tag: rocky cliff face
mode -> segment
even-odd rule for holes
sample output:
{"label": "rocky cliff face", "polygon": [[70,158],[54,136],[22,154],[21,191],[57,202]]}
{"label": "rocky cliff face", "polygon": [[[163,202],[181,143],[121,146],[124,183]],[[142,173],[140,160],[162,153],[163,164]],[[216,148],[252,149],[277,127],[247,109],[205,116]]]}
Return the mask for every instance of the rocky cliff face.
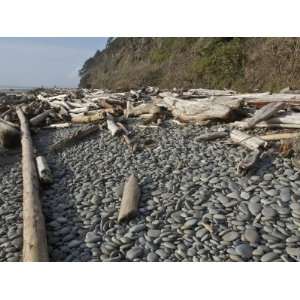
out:
{"label": "rocky cliff face", "polygon": [[243,91],[266,90],[276,91],[287,86],[294,88],[300,88],[300,38],[116,38],[109,40],[106,48],[102,51],[97,51],[95,55],[86,61],[80,72],[81,79],[79,87],[100,88],[107,88],[115,90],[126,90],[132,88],[136,88],[147,85],[154,85],[164,88],[181,87],[228,88]]}

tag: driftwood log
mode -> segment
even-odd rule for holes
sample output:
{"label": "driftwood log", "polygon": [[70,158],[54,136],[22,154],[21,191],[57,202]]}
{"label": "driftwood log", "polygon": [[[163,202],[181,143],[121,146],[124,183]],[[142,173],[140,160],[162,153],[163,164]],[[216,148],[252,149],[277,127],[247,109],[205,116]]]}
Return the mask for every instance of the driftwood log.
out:
{"label": "driftwood log", "polygon": [[120,209],[119,208],[118,222],[122,222],[124,220],[134,216],[137,212],[138,208],[138,204],[140,196],[140,190],[137,179],[134,175],[131,175],[125,183],[124,187],[123,192]]}
{"label": "driftwood log", "polygon": [[1,145],[6,148],[9,148],[19,144],[20,140],[20,131],[9,122],[4,120],[0,119],[0,145]]}
{"label": "driftwood log", "polygon": [[237,167],[237,173],[240,175],[244,175],[248,173],[254,166],[258,160],[260,156],[260,150],[255,150],[250,153],[243,159],[240,162]]}
{"label": "driftwood log", "polygon": [[48,261],[48,256],[46,232],[44,218],[42,211],[39,195],[39,185],[33,150],[32,142],[28,122],[21,108],[19,106],[16,111],[20,121],[21,131],[22,155],[23,192],[23,254],[22,260],[28,262],[35,262]]}
{"label": "driftwood log", "polygon": [[216,139],[220,138],[224,138],[228,136],[228,133],[226,132],[211,132],[213,133],[209,133],[201,135],[195,138],[195,140],[196,142],[201,141],[207,141]]}
{"label": "driftwood log", "polygon": [[42,183],[49,184],[53,182],[53,179],[52,174],[47,162],[46,158],[43,156],[40,156],[36,157],[36,162],[39,178]]}
{"label": "driftwood log", "polygon": [[52,109],[48,109],[50,110],[47,110],[30,119],[29,123],[31,124],[29,125],[36,126],[38,125],[42,122],[52,113],[55,111]]}
{"label": "driftwood log", "polygon": [[106,114],[107,116],[107,127],[110,132],[111,132],[112,136],[113,136],[117,135],[115,134],[120,131],[120,129],[116,124],[114,121],[113,117],[108,113]]}
{"label": "driftwood log", "polygon": [[253,117],[247,120],[247,124],[246,128],[251,128],[255,125],[260,122],[268,119],[281,109],[283,108],[284,104],[283,102],[277,102],[273,103],[270,103],[264,106],[255,113]]}
{"label": "driftwood log", "polygon": [[54,152],[62,149],[68,146],[72,145],[82,139],[99,130],[99,126],[97,125],[93,125],[88,128],[79,130],[70,136],[58,142],[51,146],[50,146],[49,150],[50,152]]}
{"label": "driftwood log", "polygon": [[295,139],[300,138],[300,132],[295,132],[291,133],[279,133],[269,134],[260,136],[258,137],[266,141],[272,141],[288,139]]}
{"label": "driftwood log", "polygon": [[72,117],[71,122],[74,123],[97,123],[97,122],[105,120],[105,114],[104,112],[100,112],[92,115],[86,116],[82,116]]}
{"label": "driftwood log", "polygon": [[267,144],[267,142],[258,137],[254,137],[247,134],[238,130],[232,130],[230,134],[230,137],[234,143],[242,145],[249,149],[254,150],[256,150],[265,147]]}

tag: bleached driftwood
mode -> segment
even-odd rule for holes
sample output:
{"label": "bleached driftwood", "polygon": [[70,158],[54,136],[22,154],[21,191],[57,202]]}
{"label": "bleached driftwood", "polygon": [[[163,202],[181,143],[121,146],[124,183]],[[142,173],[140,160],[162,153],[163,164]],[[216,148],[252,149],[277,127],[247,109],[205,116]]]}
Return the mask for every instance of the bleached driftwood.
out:
{"label": "bleached driftwood", "polygon": [[53,182],[53,179],[52,174],[47,162],[46,158],[43,156],[37,156],[36,158],[36,162],[39,178],[42,183],[49,184]]}
{"label": "bleached driftwood", "polygon": [[117,135],[115,134],[120,131],[120,129],[116,124],[114,121],[113,117],[108,113],[106,114],[107,116],[107,127],[110,132],[111,132],[112,136],[113,136]]}
{"label": "bleached driftwood", "polygon": [[22,155],[23,194],[23,251],[22,260],[26,262],[35,262],[48,261],[47,239],[44,218],[39,197],[39,187],[38,176],[36,168],[31,137],[28,122],[21,108],[17,107],[16,111],[20,121],[21,131]]}
{"label": "bleached driftwood", "polygon": [[75,114],[86,113],[88,110],[89,112],[89,107],[77,107],[79,108],[74,108],[69,110],[70,114],[73,113],[71,114]]}
{"label": "bleached driftwood", "polygon": [[148,114],[146,115],[151,115],[155,114],[160,113],[161,110],[159,106],[158,106],[153,103],[144,103],[134,107],[130,101],[127,101],[127,106],[125,111],[124,114],[126,117],[127,118],[131,116],[138,116]]}
{"label": "bleached driftwood", "polygon": [[134,175],[131,175],[126,182],[124,186],[122,199],[121,201],[120,210],[119,208],[118,222],[122,222],[124,220],[134,216],[137,212],[138,208],[138,204],[140,196],[140,190],[137,179]]}
{"label": "bleached driftwood", "polygon": [[66,138],[58,142],[51,146],[50,145],[49,151],[52,152],[60,150],[77,142],[82,139],[99,130],[99,126],[97,125],[93,125],[86,129],[79,130],[73,134]]}
{"label": "bleached driftwood", "polygon": [[258,137],[254,136],[251,136],[245,133],[238,130],[232,130],[230,134],[230,137],[234,143],[242,145],[248,148],[248,149],[255,150],[266,147],[267,143],[267,142]]}
{"label": "bleached driftwood", "polygon": [[274,103],[270,103],[264,106],[255,113],[253,117],[247,120],[247,124],[246,128],[251,128],[255,126],[256,124],[260,122],[268,119],[281,109],[283,108],[284,104],[283,102],[276,102]]}
{"label": "bleached driftwood", "polygon": [[105,120],[105,115],[103,111],[100,112],[92,115],[84,116],[82,116],[72,117],[71,122],[74,123],[94,123]]}
{"label": "bleached driftwood", "polygon": [[237,167],[237,173],[241,175],[245,175],[247,173],[253,168],[260,156],[260,150],[255,150],[250,153],[243,159],[240,162]]}
{"label": "bleached driftwood", "polygon": [[51,124],[48,126],[42,127],[46,129],[53,128],[51,129],[63,128],[67,128],[72,126],[72,123],[71,123],[65,122],[67,123],[63,123]]}
{"label": "bleached driftwood", "polygon": [[167,108],[171,112],[173,116],[181,121],[186,122],[194,122],[210,120],[216,119],[229,120],[231,116],[234,111],[240,108],[241,104],[241,100],[235,99],[212,98],[208,99],[192,100],[185,100],[177,98],[171,97],[166,97],[162,99],[156,98],[155,103],[158,106]]}
{"label": "bleached driftwood", "polygon": [[0,143],[3,147],[8,148],[12,147],[16,145],[20,142],[20,132],[16,127],[11,124],[13,123],[0,119]]}
{"label": "bleached driftwood", "polygon": [[47,110],[30,119],[29,123],[31,124],[29,125],[36,126],[42,122],[53,112],[55,111],[52,109],[48,109],[50,110]]}
{"label": "bleached driftwood", "polygon": [[266,141],[272,141],[288,139],[293,139],[300,138],[300,132],[294,132],[292,133],[277,133],[264,135],[258,136],[262,139]]}

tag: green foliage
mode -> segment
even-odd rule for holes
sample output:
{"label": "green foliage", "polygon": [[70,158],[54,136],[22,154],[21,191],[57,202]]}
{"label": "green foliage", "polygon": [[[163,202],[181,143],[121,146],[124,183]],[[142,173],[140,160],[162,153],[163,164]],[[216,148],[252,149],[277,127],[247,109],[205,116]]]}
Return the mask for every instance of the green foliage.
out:
{"label": "green foliage", "polygon": [[206,83],[209,87],[222,88],[231,86],[234,81],[239,79],[243,74],[243,72],[245,57],[243,49],[243,41],[239,38],[235,38],[229,41],[215,40],[204,49],[202,51],[199,57],[197,57],[191,65],[191,69],[190,70],[193,75],[195,80],[201,80]]}

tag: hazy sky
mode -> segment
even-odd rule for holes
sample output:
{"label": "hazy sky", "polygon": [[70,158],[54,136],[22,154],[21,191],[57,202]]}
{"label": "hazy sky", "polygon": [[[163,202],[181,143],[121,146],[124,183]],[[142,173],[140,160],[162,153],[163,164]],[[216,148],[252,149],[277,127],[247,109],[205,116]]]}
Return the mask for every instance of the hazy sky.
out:
{"label": "hazy sky", "polygon": [[26,87],[47,86],[76,87],[79,82],[78,70],[81,68],[86,59],[94,55],[96,51],[104,48],[107,38],[15,38],[0,38],[0,86],[19,86]]}

